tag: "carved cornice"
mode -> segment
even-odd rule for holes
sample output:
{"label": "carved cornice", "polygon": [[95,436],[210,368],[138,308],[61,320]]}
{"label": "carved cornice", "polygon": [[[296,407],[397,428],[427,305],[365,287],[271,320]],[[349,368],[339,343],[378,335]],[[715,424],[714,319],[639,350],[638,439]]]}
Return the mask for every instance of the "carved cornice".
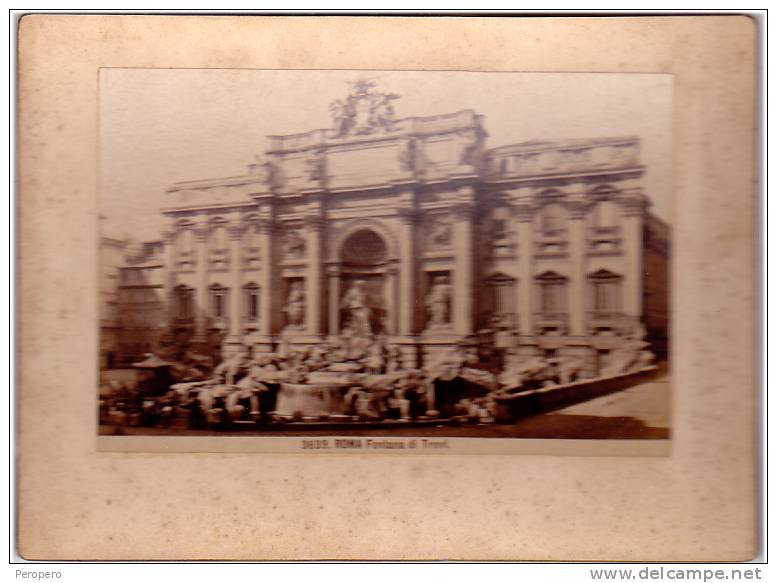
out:
{"label": "carved cornice", "polygon": [[466,186],[461,186],[458,190],[456,197],[460,204],[470,205],[475,203],[475,188],[471,185],[464,185]]}
{"label": "carved cornice", "polygon": [[404,224],[415,225],[421,222],[421,215],[417,209],[409,208],[400,208],[397,212],[397,216]]}
{"label": "carved cornice", "polygon": [[536,207],[528,203],[523,202],[517,204],[512,207],[516,217],[519,222],[524,223],[529,223],[533,221],[535,215]]}
{"label": "carved cornice", "polygon": [[318,231],[322,230],[325,220],[319,215],[306,215],[303,220],[305,228],[314,231]]}
{"label": "carved cornice", "polygon": [[473,203],[465,202],[461,202],[456,204],[451,207],[451,213],[457,221],[470,221],[474,218],[475,212],[475,206]]}
{"label": "carved cornice", "polygon": [[255,221],[256,227],[259,233],[262,234],[270,235],[274,233],[277,227],[275,221],[270,218],[259,218]]}
{"label": "carved cornice", "polygon": [[620,197],[619,201],[621,205],[623,216],[640,216],[644,214],[648,206],[648,201],[640,192],[635,194],[628,194]]}
{"label": "carved cornice", "polygon": [[227,229],[229,236],[232,240],[240,240],[245,230],[246,225],[241,222],[234,222],[227,225]]}
{"label": "carved cornice", "polygon": [[573,195],[568,195],[562,199],[562,203],[567,211],[569,218],[575,220],[583,219],[588,211],[590,204],[587,200],[579,196]]}
{"label": "carved cornice", "polygon": [[210,225],[205,224],[201,225],[198,225],[192,228],[192,231],[196,240],[197,241],[202,243],[207,241],[211,231]]}

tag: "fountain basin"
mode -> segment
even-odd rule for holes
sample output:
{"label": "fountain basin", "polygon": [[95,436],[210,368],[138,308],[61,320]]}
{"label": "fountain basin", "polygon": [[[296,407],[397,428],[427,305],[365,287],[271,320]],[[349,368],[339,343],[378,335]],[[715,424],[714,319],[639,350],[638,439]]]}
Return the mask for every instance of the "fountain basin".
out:
{"label": "fountain basin", "polygon": [[317,417],[323,414],[332,415],[346,415],[346,409],[345,396],[352,384],[337,383],[325,384],[318,383],[306,384],[281,383],[277,398],[275,410],[276,415],[292,417],[300,414],[304,417]]}

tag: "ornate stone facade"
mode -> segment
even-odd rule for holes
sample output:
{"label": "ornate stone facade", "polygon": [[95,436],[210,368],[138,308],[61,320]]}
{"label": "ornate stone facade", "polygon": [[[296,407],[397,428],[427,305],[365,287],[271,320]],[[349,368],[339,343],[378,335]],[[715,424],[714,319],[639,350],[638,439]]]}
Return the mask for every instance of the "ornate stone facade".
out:
{"label": "ornate stone facade", "polygon": [[649,202],[642,188],[638,137],[554,143],[529,142],[487,150],[482,117],[470,110],[432,117],[395,119],[392,104],[397,95],[376,93],[370,84],[356,84],[348,98],[332,104],[333,128],[300,134],[269,136],[270,148],[245,176],[179,183],[169,187],[163,212],[169,221],[165,290],[171,301],[171,325],[190,330],[195,340],[204,341],[210,330],[223,331],[225,353],[247,344],[262,352],[276,350],[279,342],[310,345],[355,328],[388,337],[401,348],[404,366],[418,366],[429,357],[463,342],[497,345],[507,359],[542,354],[583,356],[589,376],[599,371],[598,359],[643,324],[654,342],[665,344],[667,320],[666,279],[668,228],[648,212]]}

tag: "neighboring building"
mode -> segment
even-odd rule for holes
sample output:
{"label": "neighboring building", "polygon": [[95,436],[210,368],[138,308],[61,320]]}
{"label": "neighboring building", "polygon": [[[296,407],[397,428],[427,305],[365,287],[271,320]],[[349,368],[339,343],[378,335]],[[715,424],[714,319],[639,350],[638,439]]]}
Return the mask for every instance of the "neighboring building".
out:
{"label": "neighboring building", "polygon": [[167,306],[164,295],[165,266],[163,261],[164,253],[164,245],[160,240],[135,244],[127,243],[123,264],[119,271],[119,281],[117,293],[118,317],[117,336],[117,364],[123,366],[142,360],[146,354],[158,352],[161,340],[169,328]]}
{"label": "neighboring building", "polygon": [[576,355],[585,359],[587,375],[597,374],[599,357],[645,327],[656,346],[666,349],[668,227],[648,212],[649,202],[643,191],[638,138],[626,138],[524,143],[487,150],[482,117],[469,110],[440,116],[394,120],[390,102],[397,96],[376,93],[364,82],[335,109],[336,128],[288,136],[271,136],[265,163],[252,164],[246,176],[178,183],[167,190],[164,278],[142,290],[172,299],[169,324],[196,344],[221,341],[227,354],[245,343],[264,351],[276,350],[279,340],[309,346],[348,330],[384,334],[401,347],[406,366],[417,366],[428,356],[461,343],[489,339],[519,358],[529,355]]}
{"label": "neighboring building", "polygon": [[100,335],[99,360],[101,369],[114,368],[117,364],[118,358],[118,339],[119,317],[118,302],[120,269],[124,262],[125,240],[103,236],[100,239],[100,264],[101,268],[99,289],[100,297],[99,315],[100,323]]}

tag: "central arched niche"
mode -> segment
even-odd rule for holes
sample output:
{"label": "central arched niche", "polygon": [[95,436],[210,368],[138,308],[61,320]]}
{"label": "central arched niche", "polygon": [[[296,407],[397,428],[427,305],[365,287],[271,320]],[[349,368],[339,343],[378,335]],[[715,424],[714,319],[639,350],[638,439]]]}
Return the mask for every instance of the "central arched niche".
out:
{"label": "central arched niche", "polygon": [[355,230],[344,239],[340,251],[341,272],[340,277],[341,285],[339,303],[339,322],[338,329],[343,330],[354,326],[353,318],[354,314],[343,302],[350,290],[358,287],[357,295],[361,294],[368,313],[370,334],[386,333],[390,327],[387,319],[391,316],[387,294],[391,292],[387,284],[386,272],[389,261],[389,252],[386,242],[382,236],[370,228],[366,227]]}
{"label": "central arched niche", "polygon": [[386,245],[382,237],[370,229],[365,228],[356,231],[349,235],[344,242],[341,249],[341,261],[345,264],[355,266],[374,266],[384,263],[387,259],[388,255]]}

